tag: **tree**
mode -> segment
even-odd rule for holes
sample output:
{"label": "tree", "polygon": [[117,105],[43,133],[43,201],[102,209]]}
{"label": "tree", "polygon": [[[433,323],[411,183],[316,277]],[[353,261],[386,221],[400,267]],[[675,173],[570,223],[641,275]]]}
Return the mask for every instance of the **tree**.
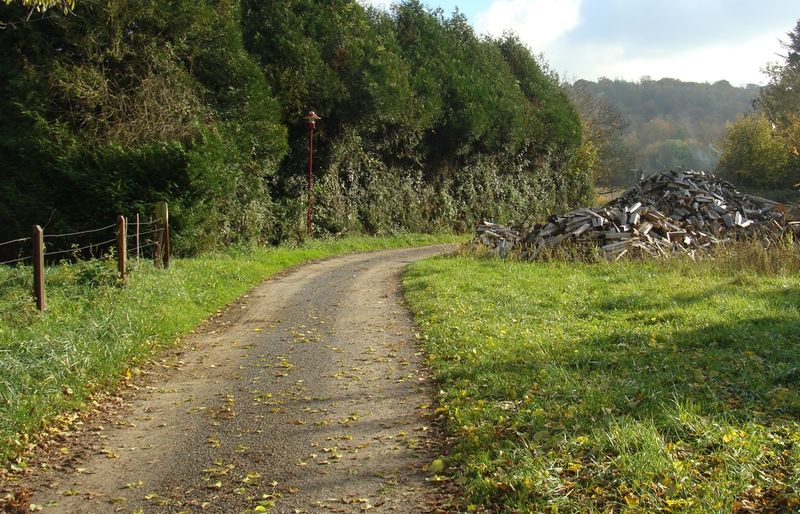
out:
{"label": "tree", "polygon": [[577,81],[574,85],[566,87],[569,97],[575,105],[581,119],[582,137],[584,144],[590,144],[597,150],[596,163],[593,170],[593,177],[596,183],[606,186],[627,182],[628,171],[633,167],[631,151],[623,139],[623,133],[630,123],[621,112],[601,96],[593,94],[585,81]]}
{"label": "tree", "polygon": [[784,187],[800,179],[800,19],[796,25],[788,35],[788,40],[782,44],[787,52],[782,63],[771,63],[764,69],[770,80],[753,103],[758,111],[756,115],[740,119],[729,128],[723,147],[723,153],[719,170],[744,184],[760,187]]}
{"label": "tree", "polygon": [[787,52],[784,64],[777,63],[768,65],[765,70],[769,78],[769,82],[762,91],[756,102],[757,108],[761,109],[789,144],[791,152],[796,156],[800,153],[800,19],[794,29],[788,34],[789,40],[782,44]]}
{"label": "tree", "polygon": [[12,16],[4,16],[0,12],[0,30],[26,23],[33,20],[33,13],[38,13],[43,16],[45,12],[52,9],[61,11],[64,15],[70,12],[75,8],[75,0],[0,0],[0,6],[8,6],[19,7],[18,11],[11,10]]}
{"label": "tree", "polygon": [[580,119],[575,107],[569,99],[566,92],[561,86],[557,76],[547,68],[546,64],[538,62],[530,50],[516,35],[507,34],[498,41],[500,48],[522,91],[534,107],[534,128],[539,138],[538,143],[542,146],[551,146],[550,151],[556,148],[569,149],[577,148],[581,141],[581,130]]}
{"label": "tree", "polygon": [[722,143],[722,154],[718,168],[718,172],[739,185],[760,188],[777,188],[787,185],[786,168],[789,162],[789,155],[787,143],[773,127],[772,123],[762,112],[742,116],[729,126]]}
{"label": "tree", "polygon": [[[580,120],[554,74],[513,36],[497,40],[476,34],[462,14],[447,17],[415,0],[401,1],[388,12],[368,8],[356,0],[212,0],[78,0],[73,17],[60,14],[54,6],[35,23],[21,23],[0,33],[0,161],[3,165],[0,193],[0,240],[16,238],[44,213],[52,213],[48,230],[65,232],[87,228],[117,212],[144,211],[152,201],[168,199],[176,226],[176,248],[185,254],[230,244],[296,239],[305,202],[304,174],[307,164],[308,131],[300,117],[312,108],[324,118],[317,128],[314,159],[316,232],[467,229],[484,217],[512,220],[586,203],[590,195],[595,153],[589,142],[582,146]],[[0,0],[0,20],[24,18],[30,11],[21,1]]]}
{"label": "tree", "polygon": [[[242,47],[238,1],[198,2],[191,0],[81,0],[73,17],[47,16],[39,21],[0,32],[0,81],[0,160],[5,164],[0,185],[0,241],[21,234],[45,212],[52,214],[51,230],[79,230],[121,212],[130,213],[157,200],[169,199],[177,226],[176,250],[189,253],[230,243],[266,240],[274,217],[267,185],[285,151],[285,130],[278,120],[278,107],[260,69]],[[23,8],[0,4],[0,16]]]}
{"label": "tree", "polygon": [[14,3],[18,3],[25,7],[41,12],[45,11],[51,8],[57,7],[65,12],[69,12],[75,8],[75,0],[1,0],[7,5]]}

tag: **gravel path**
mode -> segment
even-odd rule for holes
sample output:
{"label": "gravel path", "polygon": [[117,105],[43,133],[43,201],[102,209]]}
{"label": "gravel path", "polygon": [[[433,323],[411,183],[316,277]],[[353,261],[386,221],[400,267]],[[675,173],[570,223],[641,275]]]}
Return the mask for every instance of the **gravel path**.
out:
{"label": "gravel path", "polygon": [[307,265],[263,283],[187,339],[141,379],[103,416],[91,417],[80,434],[29,479],[33,503],[44,507],[44,512],[72,513],[139,512],[206,512],[237,513],[250,510],[282,513],[355,512],[427,512],[434,508],[438,490],[424,469],[435,457],[438,438],[432,425],[432,387],[415,339],[413,323],[403,303],[400,281],[402,271],[409,262],[445,251],[443,246],[351,255]]}

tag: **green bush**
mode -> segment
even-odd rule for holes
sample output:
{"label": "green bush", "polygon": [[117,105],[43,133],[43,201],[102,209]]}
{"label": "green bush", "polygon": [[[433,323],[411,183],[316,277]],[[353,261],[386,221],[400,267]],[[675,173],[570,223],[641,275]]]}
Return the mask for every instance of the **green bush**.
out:
{"label": "green bush", "polygon": [[[310,108],[322,115],[315,142],[315,235],[349,232],[383,233],[450,229],[471,230],[479,219],[519,220],[582,203],[590,197],[578,117],[555,75],[514,36],[497,40],[477,36],[462,14],[446,17],[414,0],[397,3],[390,13],[366,8],[354,0],[315,2],[308,0],[191,2],[179,1],[83,0],[72,17],[52,11],[43,19],[0,30],[0,94],[0,152],[6,178],[0,185],[0,241],[26,234],[33,223],[46,224],[49,233],[87,229],[108,223],[119,213],[149,215],[154,201],[169,201],[176,253],[192,254],[229,245],[299,240],[305,237],[304,220],[308,130],[301,118]],[[20,7],[0,4],[0,21],[24,15]]]}

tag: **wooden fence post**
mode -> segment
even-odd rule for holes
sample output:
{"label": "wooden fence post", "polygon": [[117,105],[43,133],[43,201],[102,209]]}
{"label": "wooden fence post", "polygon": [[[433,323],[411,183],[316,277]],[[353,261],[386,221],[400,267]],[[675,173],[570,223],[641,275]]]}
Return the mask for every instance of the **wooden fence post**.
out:
{"label": "wooden fence post", "polygon": [[169,221],[168,208],[167,202],[160,202],[156,204],[156,215],[159,220],[161,228],[158,239],[158,244],[156,245],[155,260],[156,267],[169,268],[170,252]]}
{"label": "wooden fence post", "polygon": [[34,276],[34,294],[36,301],[37,309],[43,313],[46,307],[44,274],[44,252],[43,229],[38,225],[33,225],[33,235],[32,239],[33,245],[33,251],[32,256]]}
{"label": "wooden fence post", "polygon": [[136,232],[135,241],[136,249],[136,253],[137,267],[140,256],[140,217],[139,213],[136,213]]}
{"label": "wooden fence post", "polygon": [[117,215],[117,260],[118,266],[119,278],[123,283],[126,279],[126,267],[127,245],[127,222],[125,217],[121,215]]}

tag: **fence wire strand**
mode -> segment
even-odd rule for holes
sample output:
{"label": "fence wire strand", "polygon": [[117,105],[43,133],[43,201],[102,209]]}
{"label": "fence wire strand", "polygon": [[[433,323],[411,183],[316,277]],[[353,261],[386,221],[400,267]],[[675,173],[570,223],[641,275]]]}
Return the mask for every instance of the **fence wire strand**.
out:
{"label": "fence wire strand", "polygon": [[90,244],[79,248],[74,248],[52,252],[45,252],[45,256],[50,256],[69,253],[74,253],[112,243],[116,242],[116,238],[97,243]]}
{"label": "fence wire strand", "polygon": [[46,234],[43,236],[46,240],[48,238],[67,237],[81,235],[100,232],[116,227],[116,223],[114,223],[105,227],[76,232],[59,234]]}
{"label": "fence wire strand", "polygon": [[142,245],[140,245],[139,249],[141,250],[149,247],[154,246],[159,243],[156,241],[152,241],[152,242]]}
{"label": "fence wire strand", "polygon": [[0,243],[0,246],[4,246],[10,244],[24,242],[30,241],[33,238],[29,237],[23,237],[25,238],[21,238],[8,241]]}
{"label": "fence wire strand", "polygon": [[[161,231],[163,229],[155,229],[148,231],[144,232],[140,232],[139,235],[140,238],[146,235],[153,234]],[[137,234],[135,233],[131,233],[129,232],[127,237],[130,238],[135,238]]]}
{"label": "fence wire strand", "polygon": [[3,265],[16,263],[24,261],[28,259],[31,259],[31,256],[25,256],[23,257],[11,260],[0,262],[0,265]]}

